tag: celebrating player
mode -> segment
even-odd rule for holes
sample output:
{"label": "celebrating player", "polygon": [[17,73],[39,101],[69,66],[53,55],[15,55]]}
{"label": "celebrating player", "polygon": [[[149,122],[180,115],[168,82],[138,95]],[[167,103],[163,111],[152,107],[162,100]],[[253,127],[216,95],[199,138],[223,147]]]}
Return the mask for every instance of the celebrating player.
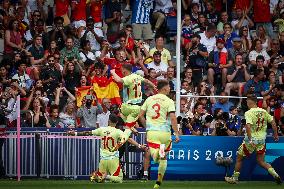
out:
{"label": "celebrating player", "polygon": [[[74,130],[68,132],[69,135],[82,136],[86,136],[93,135],[102,137],[100,152],[100,157],[99,170],[94,172],[91,177],[91,181],[102,182],[106,179],[110,180],[112,182],[121,183],[123,179],[123,176],[119,161],[119,152],[115,148],[118,144],[122,145],[125,141],[125,140],[130,134],[125,132],[131,131],[130,130],[123,132],[120,130],[115,128],[117,121],[118,123],[118,118],[115,114],[110,114],[109,119],[109,127],[103,127],[96,129],[92,131],[76,132]],[[111,176],[107,176],[108,173]]]}
{"label": "celebrating player", "polygon": [[150,81],[134,73],[132,73],[132,65],[130,64],[123,64],[122,67],[122,73],[124,77],[120,78],[115,72],[115,70],[111,70],[111,74],[113,75],[115,81],[119,83],[123,83],[123,102],[124,102],[121,106],[121,110],[122,116],[121,116],[123,119],[127,128],[133,129],[136,124],[140,110],[140,107],[142,103],[142,91],[141,93],[142,82],[144,82],[155,88],[155,85]]}
{"label": "celebrating player", "polygon": [[247,99],[247,105],[249,109],[245,114],[246,124],[246,135],[243,142],[239,148],[234,172],[232,177],[225,177],[225,181],[231,184],[237,184],[239,176],[243,158],[247,157],[255,151],[257,155],[257,161],[260,166],[268,170],[268,173],[272,175],[277,183],[281,185],[282,181],[280,177],[276,172],[272,166],[264,161],[265,153],[265,144],[267,124],[269,122],[272,126],[274,134],[274,140],[277,141],[279,140],[276,123],[271,115],[265,110],[257,107],[257,98],[254,96],[249,96]]}
{"label": "celebrating player", "polygon": [[141,108],[141,113],[140,111],[139,117],[143,125],[145,125],[145,120],[144,116],[146,112],[146,121],[147,141],[150,151],[152,157],[155,163],[159,163],[158,172],[158,178],[155,185],[154,184],[154,189],[159,188],[163,179],[166,169],[167,165],[167,161],[166,154],[171,148],[171,127],[168,118],[170,118],[171,124],[175,134],[175,142],[179,142],[179,138],[177,126],[177,121],[175,113],[175,106],[174,101],[167,97],[170,91],[170,87],[168,81],[164,80],[159,80],[157,86],[158,90],[158,94],[155,95],[148,98],[147,99]]}

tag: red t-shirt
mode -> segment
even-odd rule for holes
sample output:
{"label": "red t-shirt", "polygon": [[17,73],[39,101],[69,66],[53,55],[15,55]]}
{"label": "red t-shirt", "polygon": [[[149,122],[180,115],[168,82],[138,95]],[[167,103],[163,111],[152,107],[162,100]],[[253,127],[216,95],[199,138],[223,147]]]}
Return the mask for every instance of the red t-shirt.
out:
{"label": "red t-shirt", "polygon": [[130,52],[134,50],[134,44],[135,46],[134,41],[134,40],[131,36],[130,38],[129,36],[126,46],[127,51],[129,51]]}
{"label": "red t-shirt", "polygon": [[100,2],[92,2],[90,8],[90,13],[96,24],[97,23],[102,21],[102,1],[98,1]]}
{"label": "red t-shirt", "polygon": [[270,8],[269,3],[270,5],[270,0],[254,0],[253,2],[254,18],[254,22],[271,22]]}
{"label": "red t-shirt", "polygon": [[72,17],[74,22],[75,21],[86,20],[86,0],[72,0],[72,5],[76,4],[75,5],[75,9],[72,12]]}
{"label": "red t-shirt", "polygon": [[56,11],[55,15],[58,16],[62,16],[66,14],[67,14],[68,10],[69,0],[55,0],[56,10]]}
{"label": "red t-shirt", "polygon": [[239,9],[244,10],[248,9],[250,4],[250,0],[236,0],[234,5],[234,9]]}

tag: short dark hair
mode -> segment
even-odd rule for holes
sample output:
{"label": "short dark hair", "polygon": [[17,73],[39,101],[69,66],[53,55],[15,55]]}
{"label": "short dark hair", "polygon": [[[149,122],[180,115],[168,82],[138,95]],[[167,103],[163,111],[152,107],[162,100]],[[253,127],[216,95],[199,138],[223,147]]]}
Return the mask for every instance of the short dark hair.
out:
{"label": "short dark hair", "polygon": [[159,80],[157,85],[157,89],[160,90],[166,86],[170,84],[169,83],[167,80]]}
{"label": "short dark hair", "polygon": [[89,43],[90,43],[90,41],[85,39],[82,39],[80,43],[80,45],[82,49]]}
{"label": "short dark hair", "polygon": [[109,115],[109,121],[111,121],[113,123],[117,123],[118,121],[118,116],[112,113],[112,114]]}
{"label": "short dark hair", "polygon": [[211,24],[208,24],[206,31],[209,31],[216,30],[216,28],[215,24],[209,23]]}
{"label": "short dark hair", "polygon": [[50,106],[50,114],[54,109],[58,109],[59,111],[59,106],[55,104],[54,104]]}
{"label": "short dark hair", "polygon": [[48,54],[47,60],[49,60],[52,56],[54,59],[54,55],[50,54],[49,56]]}
{"label": "short dark hair", "polygon": [[129,71],[130,72],[132,72],[132,65],[130,64],[123,64],[122,67],[123,68]]}
{"label": "short dark hair", "polygon": [[265,60],[264,56],[260,55],[259,54],[256,58],[256,62],[257,60],[261,60],[265,61]]}
{"label": "short dark hair", "polygon": [[164,36],[160,34],[156,34],[155,36],[155,40],[157,40],[159,38],[163,38],[164,40]]}
{"label": "short dark hair", "polygon": [[54,23],[58,23],[56,22],[60,21],[64,22],[64,18],[60,16],[58,16],[54,18]]}
{"label": "short dark hair", "polygon": [[261,69],[256,69],[254,72],[254,77],[258,76],[259,74],[263,72],[263,70]]}
{"label": "short dark hair", "polygon": [[247,96],[247,100],[253,101],[253,102],[257,103],[257,97],[253,94],[251,94]]}

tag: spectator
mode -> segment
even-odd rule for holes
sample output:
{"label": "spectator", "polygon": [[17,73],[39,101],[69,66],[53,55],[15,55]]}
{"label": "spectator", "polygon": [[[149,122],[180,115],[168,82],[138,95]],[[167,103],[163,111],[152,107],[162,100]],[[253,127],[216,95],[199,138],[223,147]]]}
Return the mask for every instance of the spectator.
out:
{"label": "spectator", "polygon": [[173,67],[168,67],[167,69],[167,73],[166,77],[169,82],[171,90],[172,91],[176,91],[177,81],[175,77],[175,68]]}
{"label": "spectator", "polygon": [[44,67],[43,67],[40,78],[42,79],[43,86],[48,96],[52,96],[55,90],[59,85],[62,81],[62,76],[60,70],[56,65],[55,63],[55,59],[53,55],[49,55],[47,58],[47,65]]}
{"label": "spectator", "polygon": [[103,33],[101,29],[96,27],[94,27],[94,19],[92,18],[88,18],[87,21],[87,25],[86,30],[82,30],[82,32],[80,33],[82,37],[82,39],[89,40],[90,42],[92,52],[95,53],[95,52],[100,50],[100,44],[102,41],[103,37]]}
{"label": "spectator", "polygon": [[166,63],[162,62],[161,57],[162,56],[160,51],[155,51],[153,54],[153,62],[149,64],[148,63],[148,68],[152,68],[155,69],[156,73],[156,76],[157,80],[158,80],[166,79],[166,74],[168,66]]}
{"label": "spectator", "polygon": [[26,63],[23,61],[19,63],[18,67],[18,71],[12,78],[12,80],[16,80],[20,87],[24,88],[27,92],[31,87],[32,85],[32,81],[29,76],[29,75],[26,74]]}
{"label": "spectator", "polygon": [[171,9],[173,9],[172,1],[166,0],[154,0],[155,4],[155,7],[152,15],[155,25],[154,23],[154,28],[153,33],[155,34],[161,27],[164,23],[166,19],[167,14],[170,13]]}
{"label": "spectator", "polygon": [[[213,112],[218,108],[222,109],[223,112],[229,112],[230,109],[233,105],[229,100],[228,98],[219,98],[218,102],[215,103],[212,108],[212,112]],[[221,92],[220,95],[221,96],[227,96],[229,95],[225,92]]]}
{"label": "spectator", "polygon": [[48,121],[51,128],[60,128],[59,122],[60,124],[59,113],[59,107],[56,105],[51,105],[50,108],[50,114],[48,118]]}
{"label": "spectator", "polygon": [[[241,54],[237,54],[235,57],[235,64],[228,68],[228,72],[227,77],[228,82],[226,85],[225,90],[228,95],[230,95],[232,90],[237,90],[238,94],[238,96],[242,96],[245,83],[250,79],[250,77],[249,72],[247,67],[244,63],[242,59],[242,55]],[[242,99],[239,99],[239,106],[241,105]]]}
{"label": "spectator", "polygon": [[265,29],[268,33],[269,38],[270,37],[273,37],[273,29],[271,21],[270,6],[270,0],[268,1],[261,2],[256,0],[252,0],[254,1],[251,1],[253,7],[253,11],[254,21],[258,29],[259,25],[263,25]]}
{"label": "spectator", "polygon": [[206,4],[206,10],[205,12],[208,22],[215,25],[216,27],[218,20],[218,15],[215,11],[215,6],[212,1],[207,1]]}
{"label": "spectator", "polygon": [[220,16],[220,20],[217,26],[217,31],[219,35],[224,34],[224,25],[226,22],[227,24],[229,20],[228,19],[228,14],[225,10],[224,12],[222,12]]}
{"label": "spectator", "polygon": [[273,59],[275,60],[271,59],[270,70],[268,71],[273,71],[275,74],[276,79],[276,83],[283,84],[283,80],[282,76],[283,77],[282,73],[278,68],[279,66],[277,60]]}
{"label": "spectator", "polygon": [[207,50],[209,53],[213,50],[216,45],[216,40],[215,36],[216,32],[216,26],[213,24],[209,24],[207,27],[206,31],[200,34],[200,43],[206,46]]}
{"label": "spectator", "polygon": [[110,113],[110,109],[111,101],[109,99],[105,98],[103,99],[102,100],[102,111],[101,113],[97,115],[97,125],[98,129],[100,127],[106,127],[108,126],[108,122]]}
{"label": "spectator", "polygon": [[0,64],[0,76],[1,90],[0,89],[1,93],[4,88],[5,91],[5,88],[10,86],[11,82],[11,78],[9,78],[9,74],[7,69],[4,65]]}
{"label": "spectator", "polygon": [[34,28],[30,28],[30,29],[26,31],[24,37],[26,41],[27,41],[26,46],[32,45],[33,41],[34,38],[38,35],[40,35],[42,38],[42,45],[44,49],[46,49],[48,45],[48,35],[45,31],[44,20],[42,19],[38,19]]}
{"label": "spectator", "polygon": [[251,50],[249,54],[249,59],[251,67],[252,66],[256,66],[256,58],[258,55],[262,55],[263,56],[265,60],[264,62],[264,66],[268,66],[269,62],[270,62],[270,58],[266,51],[262,48],[262,44],[261,40],[257,39],[255,39],[252,44],[252,46]]}
{"label": "spectator", "polygon": [[90,41],[88,40],[83,40],[85,39],[81,40],[81,47],[82,51],[80,52],[80,56],[83,63],[84,63],[84,67],[88,68],[93,64],[96,59],[96,58],[92,51],[91,53],[91,48]]}
{"label": "spectator", "polygon": [[214,48],[214,50],[210,52],[208,60],[208,68],[209,66],[208,73],[208,82],[212,85],[214,85],[214,76],[221,74],[222,87],[225,88],[227,80],[227,70],[232,64],[231,57],[228,56],[231,54],[228,54],[227,50],[224,46],[225,42],[224,39],[220,38],[219,38],[216,43],[216,48]]}
{"label": "spectator", "polygon": [[191,6],[190,16],[191,20],[193,23],[197,23],[198,22],[199,12],[200,14],[199,9],[199,5],[196,3],[192,3]]}
{"label": "spectator", "polygon": [[249,28],[245,26],[242,26],[239,30],[239,37],[241,38],[244,51],[247,53],[248,53],[251,48],[252,44],[252,43],[249,32]]}
{"label": "spectator", "polygon": [[[66,26],[70,24],[70,19],[68,15],[69,1],[70,0],[56,0],[54,1],[55,5],[55,18],[56,18],[60,17],[64,19],[62,19],[62,24],[63,22],[64,26]],[[64,39],[63,42],[65,41]]]}
{"label": "spectator", "polygon": [[169,66],[174,66],[174,64],[173,64],[170,52],[164,47],[164,37],[160,35],[156,35],[155,40],[155,47],[151,49],[149,53],[151,57],[152,55],[153,57],[153,54],[157,51],[159,51],[161,54],[161,61]]}
{"label": "spectator", "polygon": [[97,119],[97,115],[99,112],[98,106],[93,106],[93,96],[91,95],[86,95],[85,98],[85,104],[78,109],[77,113],[77,117],[80,118],[81,127],[90,128],[96,127]]}
{"label": "spectator", "polygon": [[83,1],[72,0],[71,2],[72,18],[73,22],[72,23],[73,27],[77,29],[79,34],[81,32],[86,25],[86,4],[87,2],[83,0]]}
{"label": "spectator", "polygon": [[233,27],[236,34],[239,34],[239,29],[243,26],[250,28],[252,28],[254,25],[253,21],[251,20],[247,14],[248,14],[248,13],[247,9],[246,11],[239,8],[237,9],[236,10],[236,19],[234,19],[231,23],[232,27]]}
{"label": "spectator", "polygon": [[233,31],[232,27],[230,23],[226,23],[222,25],[224,26],[223,27],[224,33],[219,36],[219,38],[221,38],[225,40],[225,45],[226,49],[232,48],[233,44],[233,42],[232,44],[234,38],[238,37],[239,36],[235,33]]}
{"label": "spectator", "polygon": [[248,50],[247,52],[243,47],[242,39],[238,37],[234,37],[232,41],[233,41],[233,47],[229,49],[228,48],[229,57],[232,58],[236,57],[237,54],[241,54],[242,56],[243,63],[244,63],[246,62],[246,58],[248,54]]}
{"label": "spectator", "polygon": [[260,97],[264,95],[264,89],[262,81],[264,77],[264,71],[261,69],[256,69],[254,72],[254,77],[248,81],[247,82],[245,85],[244,90],[244,94],[254,94],[258,97]]}
{"label": "spectator", "polygon": [[[54,18],[54,29],[48,32],[50,41],[56,41],[58,46],[58,49],[61,50],[63,49],[65,45],[65,40],[66,42],[67,38],[66,32],[63,26],[64,22],[64,18],[60,16],[58,16]],[[63,1],[61,0],[57,0],[58,2]],[[66,0],[63,0],[64,1]]]}
{"label": "spectator", "polygon": [[13,19],[9,22],[8,30],[5,31],[5,42],[4,51],[5,57],[12,59],[14,51],[21,51],[23,50],[22,43],[22,37],[19,31],[19,24],[17,20]]}
{"label": "spectator", "polygon": [[74,102],[68,102],[66,106],[64,111],[59,114],[60,122],[59,124],[61,128],[73,128],[77,127],[76,118],[76,111],[75,107],[76,109]]}
{"label": "spectator", "polygon": [[200,41],[201,37],[198,35],[196,34],[192,36],[191,43],[188,44],[188,50],[186,58],[186,67],[188,67],[192,69],[192,74],[196,76],[194,77],[193,78],[193,84],[195,88],[200,82],[201,82],[203,77],[204,71],[206,64],[206,59],[204,59],[208,57],[208,52],[206,46],[200,43]]}
{"label": "spectator", "polygon": [[204,112],[203,106],[202,105],[197,103],[194,107],[194,116],[192,120],[186,125],[186,128],[183,128],[183,134],[186,135],[193,135],[198,136],[202,134],[203,132],[203,126],[200,120],[200,118]]}
{"label": "spectator", "polygon": [[273,58],[274,59],[279,58],[280,54],[280,44],[278,39],[272,39],[271,42],[270,47],[271,47],[269,51],[267,51],[267,52],[271,59]]}
{"label": "spectator", "polygon": [[[64,66],[63,72],[63,76],[65,83],[66,89],[72,93],[73,94],[75,94],[75,87],[77,87],[80,81],[80,77],[82,73],[83,69],[82,68],[79,64],[78,60],[70,59],[69,59]],[[77,65],[78,66],[80,71],[76,71],[75,69],[75,65]]]}
{"label": "spectator", "polygon": [[274,72],[272,70],[270,73],[269,71],[268,80],[264,82],[263,81],[263,85],[264,91],[265,91],[264,96],[271,95],[274,88],[278,83],[276,83],[276,77]]}
{"label": "spectator", "polygon": [[200,34],[206,31],[206,28],[208,24],[207,20],[204,14],[200,13],[198,16],[198,20],[197,23],[193,24],[192,29],[193,29],[193,33],[196,34]]}
{"label": "spectator", "polygon": [[101,28],[102,26],[102,17],[103,5],[103,1],[97,0],[92,0],[89,5],[90,7],[90,14],[93,19],[94,19],[94,23],[95,27]]}
{"label": "spectator", "polygon": [[266,31],[263,25],[258,25],[256,32],[255,40],[256,39],[257,39],[261,40],[262,44],[262,49],[266,51],[270,49],[270,45],[271,41],[270,37],[266,35]]}
{"label": "spectator", "polygon": [[191,19],[189,15],[185,15],[183,20],[182,27],[181,35],[182,45],[184,48],[191,40],[191,38],[193,34],[193,25],[190,19]]}
{"label": "spectator", "polygon": [[33,45],[29,48],[28,52],[29,51],[31,55],[30,57],[30,61],[32,65],[33,77],[36,81],[37,80],[39,79],[40,69],[45,60],[44,53],[44,49],[42,45],[42,36],[38,35],[37,34],[34,38],[34,40]]}
{"label": "spectator", "polygon": [[45,50],[44,56],[47,57],[50,55],[58,54],[59,56],[60,53],[58,48],[57,43],[54,39],[53,41],[51,41],[47,50]]}
{"label": "spectator", "polygon": [[144,41],[148,41],[148,42],[153,39],[153,34],[151,29],[150,18],[150,9],[151,11],[152,0],[136,0],[133,2],[132,13],[132,19],[131,21],[133,29],[133,35],[135,40],[139,40],[141,39]]}
{"label": "spectator", "polygon": [[67,37],[66,42],[66,47],[63,48],[60,52],[60,64],[63,65],[65,64],[66,60],[71,59],[77,59],[82,65],[81,59],[78,48],[76,47],[74,47],[74,42],[73,38],[69,37]]}
{"label": "spectator", "polygon": [[264,64],[265,59],[264,58],[262,55],[258,55],[256,58],[256,66],[251,66],[251,69],[250,70],[252,74],[253,74],[256,69],[260,69],[263,70],[265,75],[264,74],[264,78],[265,80],[269,73],[269,68],[266,66]]}

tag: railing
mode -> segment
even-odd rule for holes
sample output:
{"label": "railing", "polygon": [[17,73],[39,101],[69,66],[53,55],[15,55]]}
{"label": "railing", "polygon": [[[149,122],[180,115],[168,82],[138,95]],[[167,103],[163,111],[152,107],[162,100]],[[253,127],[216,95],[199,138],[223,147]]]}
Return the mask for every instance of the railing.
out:
{"label": "railing", "polygon": [[[21,135],[30,136],[21,138],[21,176],[44,177],[48,178],[53,177],[66,177],[70,178],[85,177],[90,175],[90,173],[98,168],[100,155],[100,140],[94,139],[85,139],[63,138],[66,133],[64,129],[29,128],[21,128]],[[5,168],[8,176],[17,176],[17,166],[16,168],[17,157],[16,136],[16,131],[11,130],[5,142],[3,151]],[[143,153],[136,153],[130,152],[125,154],[122,160],[127,178],[134,178],[137,176],[138,172],[141,167],[143,159]],[[145,133],[141,133],[137,136],[132,137],[140,143],[144,143]],[[87,129],[77,129],[80,131]],[[59,136],[53,138],[49,136]]]}

